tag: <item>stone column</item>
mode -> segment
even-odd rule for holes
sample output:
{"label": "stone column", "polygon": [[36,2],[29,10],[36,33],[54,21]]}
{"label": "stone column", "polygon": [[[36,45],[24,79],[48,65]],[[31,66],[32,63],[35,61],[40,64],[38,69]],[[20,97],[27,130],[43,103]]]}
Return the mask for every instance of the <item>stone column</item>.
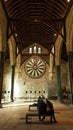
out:
{"label": "stone column", "polygon": [[57,80],[57,85],[58,95],[57,100],[60,102],[62,102],[62,94],[61,90],[62,92],[61,87],[61,69],[60,65],[57,65],[56,68]]}
{"label": "stone column", "polygon": [[71,103],[73,106],[73,52],[68,52],[68,57],[69,65],[69,69],[70,79],[70,83],[71,95]]}
{"label": "stone column", "polygon": [[1,0],[0,3],[0,108],[2,106],[1,101],[2,96],[2,92],[3,78],[4,64],[4,60],[6,49],[6,45],[7,37],[6,39],[7,29],[7,20],[2,4]]}
{"label": "stone column", "polygon": [[13,35],[12,34],[8,40],[9,49],[10,57],[11,71],[11,101],[14,102],[14,79],[15,69],[16,55],[16,45],[15,40]]}
{"label": "stone column", "polygon": [[12,65],[11,68],[11,101],[14,102],[13,96],[14,98],[14,81],[15,69],[15,65]]}
{"label": "stone column", "polygon": [[0,52],[0,108],[1,106],[2,93],[2,89],[3,81],[3,77],[4,65],[4,61],[5,53],[1,51]]}

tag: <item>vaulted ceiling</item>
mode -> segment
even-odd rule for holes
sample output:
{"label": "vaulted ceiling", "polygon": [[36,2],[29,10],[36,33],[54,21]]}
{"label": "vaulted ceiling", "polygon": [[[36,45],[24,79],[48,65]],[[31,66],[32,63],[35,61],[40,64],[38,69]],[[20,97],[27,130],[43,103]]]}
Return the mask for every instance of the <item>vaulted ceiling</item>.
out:
{"label": "vaulted ceiling", "polygon": [[64,39],[64,37],[60,32],[60,28],[61,30],[62,25],[64,25],[65,20],[69,10],[73,3],[73,0],[39,0],[1,0],[8,19],[8,27],[12,28],[11,29],[11,34],[13,34],[15,38],[16,42],[17,45],[20,51],[20,52],[25,48],[32,44],[33,43],[38,43],[43,46],[49,50],[49,52],[51,51],[52,47],[53,46],[58,35],[59,33]]}

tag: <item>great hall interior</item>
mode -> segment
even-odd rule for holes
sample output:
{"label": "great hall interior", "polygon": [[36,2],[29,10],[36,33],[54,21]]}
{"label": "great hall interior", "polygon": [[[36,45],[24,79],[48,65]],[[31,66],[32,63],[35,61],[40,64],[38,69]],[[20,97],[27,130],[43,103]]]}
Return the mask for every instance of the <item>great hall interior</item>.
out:
{"label": "great hall interior", "polygon": [[5,101],[9,102],[13,102],[16,100],[23,99],[26,101],[32,101],[36,100],[39,95],[43,95],[51,99],[53,98],[59,101],[60,102],[64,102],[65,98],[66,99],[72,104],[73,104],[73,0],[0,0],[0,104]]}

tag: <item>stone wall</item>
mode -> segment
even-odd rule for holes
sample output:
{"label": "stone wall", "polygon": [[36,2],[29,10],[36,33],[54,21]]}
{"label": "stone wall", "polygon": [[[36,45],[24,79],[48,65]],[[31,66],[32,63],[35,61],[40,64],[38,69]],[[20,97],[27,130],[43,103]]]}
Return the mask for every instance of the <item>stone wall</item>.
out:
{"label": "stone wall", "polygon": [[[50,71],[50,68],[48,64],[46,62],[46,69],[45,73],[42,77],[35,79],[30,77],[25,73],[24,64],[18,69],[17,70],[18,65],[16,68],[15,73],[14,88],[14,99],[23,99],[28,100],[28,99],[30,100],[37,99],[38,96],[43,94],[45,97],[49,97],[49,98],[53,96],[57,96],[57,86],[58,88],[57,84],[56,73],[55,68],[52,74]],[[5,100],[10,100],[11,88],[11,69],[9,63],[9,61],[6,61],[5,64],[3,85],[3,98],[5,98]],[[62,61],[61,68],[61,73],[62,87],[67,86],[68,86],[69,82],[68,77],[68,63]]]}
{"label": "stone wall", "polygon": [[[45,73],[42,77],[35,79],[28,76],[25,72],[24,67],[24,63],[20,68],[18,72],[16,68],[15,74],[14,87],[14,99],[28,99],[33,100],[31,99],[36,99],[38,96],[43,94],[46,97],[50,97],[51,95],[55,95],[57,91],[56,90],[57,86],[56,85],[56,80],[54,74],[55,76],[55,72],[54,71],[53,76],[51,72],[49,72],[49,67],[47,63],[46,64],[46,69]],[[10,99],[11,87],[11,72],[10,68],[9,61],[6,61],[5,64],[4,74],[3,89],[3,96],[5,92],[5,100],[8,100],[8,95]]]}

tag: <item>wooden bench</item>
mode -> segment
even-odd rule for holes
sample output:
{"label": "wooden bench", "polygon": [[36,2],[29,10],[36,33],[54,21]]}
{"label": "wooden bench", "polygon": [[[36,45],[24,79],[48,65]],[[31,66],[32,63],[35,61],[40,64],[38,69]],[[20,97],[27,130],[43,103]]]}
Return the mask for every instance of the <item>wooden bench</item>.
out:
{"label": "wooden bench", "polygon": [[29,112],[31,109],[31,107],[37,107],[37,103],[32,103],[34,104],[29,105]]}
{"label": "wooden bench", "polygon": [[[30,123],[29,122],[29,117],[38,116],[38,117],[41,116],[45,116],[43,115],[47,116],[51,116],[49,117],[53,116],[49,114],[44,114],[32,113],[27,113],[26,116],[26,124]],[[52,123],[52,122],[51,121],[51,123]]]}

